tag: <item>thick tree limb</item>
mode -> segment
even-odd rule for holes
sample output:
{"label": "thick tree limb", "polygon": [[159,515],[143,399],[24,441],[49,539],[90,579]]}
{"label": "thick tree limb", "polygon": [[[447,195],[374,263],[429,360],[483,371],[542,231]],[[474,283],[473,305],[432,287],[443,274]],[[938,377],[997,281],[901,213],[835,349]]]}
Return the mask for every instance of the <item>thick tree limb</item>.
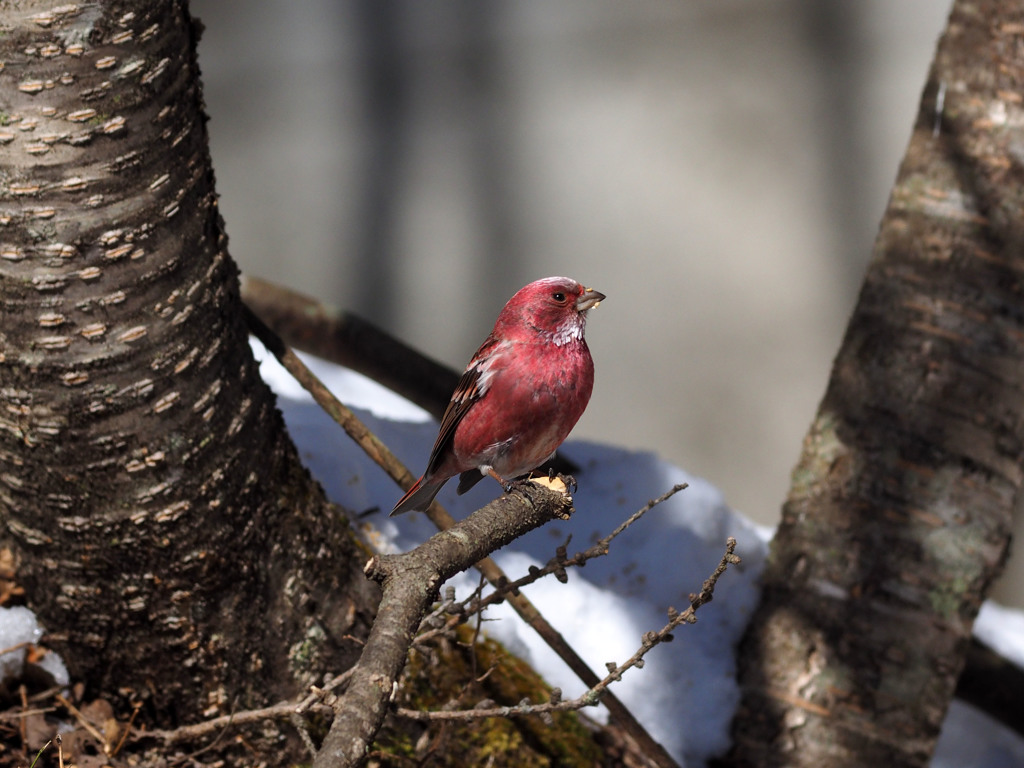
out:
{"label": "thick tree limb", "polygon": [[413,349],[364,319],[344,310],[327,306],[309,297],[256,277],[242,276],[242,301],[288,345],[364,374],[426,410],[436,418],[440,419],[458,382],[459,373]]}
{"label": "thick tree limb", "polygon": [[571,498],[532,484],[523,484],[513,493],[504,495],[446,531],[440,532],[416,549],[402,555],[376,556],[367,564],[366,573],[383,586],[383,594],[377,616],[362,655],[354,670],[346,693],[336,701],[334,722],[313,764],[315,768],[359,765],[384,719],[394,686],[403,667],[415,632],[426,609],[436,597],[440,585],[453,575],[472,566],[493,551],[550,520],[567,515],[571,510]]}
{"label": "thick tree limb", "polygon": [[1019,0],[958,0],[938,49],[912,138],[887,209],[857,306],[835,363],[829,386],[804,447],[765,572],[763,598],[739,653],[743,699],[735,724],[734,764],[782,766],[927,765],[964,661],[978,607],[1006,557],[1012,514],[1024,480],[1024,314],[1021,310],[1024,232],[1024,169],[1019,148],[1024,144],[1024,60],[1020,55],[1024,3]]}
{"label": "thick tree limb", "polygon": [[289,697],[356,658],[352,644],[320,641],[368,629],[377,590],[358,572],[363,560],[347,522],[331,514],[319,488],[310,481],[250,353],[239,307],[237,269],[228,256],[210,161],[196,50],[198,31],[183,0],[122,0],[96,3],[0,2],[0,230],[0,465],[0,528],[16,555],[19,581],[74,678],[95,695],[145,701],[146,721],[169,727],[225,711],[236,698],[255,706]]}

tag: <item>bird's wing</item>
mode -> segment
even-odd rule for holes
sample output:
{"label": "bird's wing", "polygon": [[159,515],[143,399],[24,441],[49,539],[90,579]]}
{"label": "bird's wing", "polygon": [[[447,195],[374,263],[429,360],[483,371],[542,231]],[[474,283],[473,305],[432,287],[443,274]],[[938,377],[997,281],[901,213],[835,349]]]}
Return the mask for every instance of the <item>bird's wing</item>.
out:
{"label": "bird's wing", "polygon": [[487,380],[485,375],[489,369],[491,354],[499,342],[494,336],[489,336],[477,351],[462,375],[442,417],[439,432],[429,458],[425,476],[430,476],[438,469],[451,448],[457,427],[470,408],[483,396],[487,389]]}

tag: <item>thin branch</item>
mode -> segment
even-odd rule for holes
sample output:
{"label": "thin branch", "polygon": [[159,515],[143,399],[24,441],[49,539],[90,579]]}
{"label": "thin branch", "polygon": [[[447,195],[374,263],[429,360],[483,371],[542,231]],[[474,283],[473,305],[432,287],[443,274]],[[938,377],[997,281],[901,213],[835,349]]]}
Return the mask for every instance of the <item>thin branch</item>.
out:
{"label": "thin branch", "polygon": [[485,596],[481,585],[462,601],[456,602],[454,588],[446,587],[443,600],[421,621],[417,643],[446,633],[491,606],[505,601],[509,594],[518,595],[520,589],[554,573],[563,584],[567,580],[565,569],[573,566],[581,567],[590,560],[609,554],[611,542],[656,506],[661,504],[689,486],[686,482],[676,485],[659,497],[650,501],[631,515],[609,534],[599,540],[589,548],[567,558],[566,551],[570,538],[556,549],[556,555],[543,567],[531,566],[527,574],[513,581],[502,583]]}
{"label": "thin branch", "polygon": [[284,701],[262,708],[237,712],[194,724],[186,725],[170,730],[134,731],[134,737],[159,739],[168,744],[178,742],[195,740],[219,731],[233,725],[242,725],[261,722],[267,720],[289,718],[293,715],[301,715],[323,701],[325,694],[344,684],[352,677],[351,669],[332,679],[321,688],[315,688],[304,699]]}
{"label": "thin branch", "polygon": [[61,694],[57,694],[55,697],[60,704],[66,708],[84,729],[102,745],[106,745],[107,741],[105,737],[91,721],[73,704]]}
{"label": "thin branch", "polygon": [[37,708],[12,711],[0,713],[0,722],[8,722],[19,721],[34,715],[43,714],[49,714],[54,712],[58,709],[55,706]]}
{"label": "thin branch", "polygon": [[210,719],[199,723],[181,726],[171,730],[139,730],[134,732],[135,738],[143,738],[158,739],[168,744],[190,741],[201,738],[229,727],[288,717],[297,711],[299,703],[295,701],[284,701],[263,708],[238,712]]}
{"label": "thin branch", "polygon": [[695,623],[697,609],[712,600],[715,586],[730,564],[739,564],[740,558],[735,554],[736,540],[729,536],[726,546],[726,550],[714,572],[704,582],[700,593],[691,596],[690,606],[681,613],[669,608],[669,621],[661,630],[644,633],[640,647],[627,661],[620,665],[609,663],[607,675],[578,698],[570,700],[560,700],[560,691],[554,689],[551,701],[535,704],[525,701],[513,706],[476,708],[469,710],[453,710],[425,711],[397,708],[396,713],[405,718],[422,721],[462,721],[492,717],[508,717],[516,715],[540,715],[554,712],[573,711],[589,706],[596,706],[606,694],[609,686],[622,678],[623,673],[632,668],[641,668],[644,664],[644,657],[657,645],[672,640],[672,632],[683,623]]}
{"label": "thin branch", "polygon": [[563,583],[567,580],[565,569],[572,566],[582,567],[587,561],[609,554],[611,542],[652,509],[688,487],[687,482],[676,485],[660,497],[649,502],[635,512],[607,536],[601,539],[586,550],[580,551],[571,557],[566,556],[568,541],[557,549],[555,557],[542,567],[531,566],[527,574],[514,581],[501,583],[493,592],[483,597],[475,598],[471,596],[460,604],[467,615],[471,615],[491,605],[500,603],[510,595],[518,595],[520,589],[531,584],[548,575],[553,574]]}

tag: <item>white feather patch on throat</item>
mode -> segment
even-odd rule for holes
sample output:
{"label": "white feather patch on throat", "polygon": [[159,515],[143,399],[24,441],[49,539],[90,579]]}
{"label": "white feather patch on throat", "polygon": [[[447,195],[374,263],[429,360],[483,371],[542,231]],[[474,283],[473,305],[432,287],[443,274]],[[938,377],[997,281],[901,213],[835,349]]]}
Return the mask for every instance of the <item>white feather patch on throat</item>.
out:
{"label": "white feather patch on throat", "polygon": [[542,331],[541,334],[548,340],[556,346],[560,347],[570,343],[578,341],[583,338],[585,325],[585,317],[581,314],[576,317],[569,318],[561,325],[553,331]]}

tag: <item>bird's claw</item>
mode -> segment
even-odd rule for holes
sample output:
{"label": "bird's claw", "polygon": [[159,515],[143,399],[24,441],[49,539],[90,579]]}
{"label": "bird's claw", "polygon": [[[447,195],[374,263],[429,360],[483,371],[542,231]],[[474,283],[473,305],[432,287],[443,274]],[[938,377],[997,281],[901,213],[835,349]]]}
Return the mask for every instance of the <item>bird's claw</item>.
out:
{"label": "bird's claw", "polygon": [[518,490],[522,491],[529,487],[531,482],[529,474],[527,476],[515,479],[506,484],[506,492],[512,492],[512,490]]}

